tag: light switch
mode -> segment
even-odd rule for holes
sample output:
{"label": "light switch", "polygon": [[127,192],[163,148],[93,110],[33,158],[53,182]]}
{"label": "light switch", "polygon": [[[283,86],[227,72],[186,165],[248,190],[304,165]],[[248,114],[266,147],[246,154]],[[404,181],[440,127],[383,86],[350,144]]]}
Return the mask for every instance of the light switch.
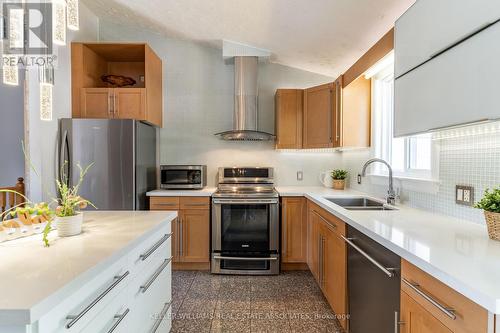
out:
{"label": "light switch", "polygon": [[298,181],[302,181],[303,179],[303,172],[301,171],[297,171],[297,179]]}
{"label": "light switch", "polygon": [[456,185],[456,203],[460,205],[471,206],[473,206],[474,202],[474,189],[472,186],[460,185]]}

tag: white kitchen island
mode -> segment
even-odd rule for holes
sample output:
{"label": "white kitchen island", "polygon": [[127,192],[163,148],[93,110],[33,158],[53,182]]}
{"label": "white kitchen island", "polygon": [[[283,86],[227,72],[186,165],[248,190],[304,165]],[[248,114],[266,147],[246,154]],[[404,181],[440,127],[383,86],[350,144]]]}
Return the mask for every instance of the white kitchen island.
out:
{"label": "white kitchen island", "polygon": [[54,230],[50,235],[51,247],[44,248],[40,234],[0,244],[0,333],[103,332],[169,332],[171,325],[171,221],[177,217],[177,212],[123,211],[103,212],[84,212],[83,232],[78,236],[59,238]]}

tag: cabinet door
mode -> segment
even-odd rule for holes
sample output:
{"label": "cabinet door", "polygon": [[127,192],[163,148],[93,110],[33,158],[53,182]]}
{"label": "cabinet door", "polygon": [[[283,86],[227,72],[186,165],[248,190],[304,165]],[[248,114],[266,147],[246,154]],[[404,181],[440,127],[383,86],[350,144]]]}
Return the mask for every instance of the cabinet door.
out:
{"label": "cabinet door", "polygon": [[453,333],[448,328],[416,302],[408,295],[404,292],[401,292],[401,312],[400,319],[402,323],[401,326],[401,332],[408,333]]}
{"label": "cabinet door", "polygon": [[500,57],[500,22],[490,27],[405,75],[395,80],[395,89],[394,130],[395,136],[404,136],[439,128],[490,119],[495,119],[499,118],[498,105],[498,77],[500,77],[500,67],[497,62]]}
{"label": "cabinet door", "polygon": [[319,283],[319,253],[320,239],[318,230],[319,216],[315,213],[313,209],[308,209],[308,216],[307,220],[308,226],[308,258],[307,262],[310,270],[314,277]]}
{"label": "cabinet door", "polygon": [[275,132],[277,136],[276,145],[276,149],[298,149],[302,148],[302,141],[303,95],[303,90],[293,89],[280,89],[276,91],[275,102],[275,123],[276,127]]}
{"label": "cabinet door", "polygon": [[305,263],[307,260],[307,228],[306,205],[306,200],[302,197],[291,197],[289,198],[283,198],[282,203],[282,262],[287,263]]}
{"label": "cabinet door", "polygon": [[[323,253],[321,257],[323,261],[322,277],[324,294],[333,310],[338,315],[343,315],[347,313],[346,295],[347,283],[347,251],[345,243],[340,237],[334,227],[323,221],[320,225],[320,233],[324,239],[322,249]],[[344,318],[343,320],[339,320],[345,330],[348,324]]]}
{"label": "cabinet door", "polygon": [[145,88],[114,88],[114,102],[113,109],[114,117],[121,119],[129,119],[146,120],[145,115],[146,106],[145,93]]}
{"label": "cabinet door", "polygon": [[500,19],[500,1],[493,0],[419,0],[395,22],[395,73],[396,77],[421,64],[440,51],[446,48],[488,24]]}
{"label": "cabinet door", "polygon": [[163,125],[163,76],[162,61],[147,44],[145,47],[145,72],[146,98],[147,109],[146,116],[146,120],[151,123],[160,127]]}
{"label": "cabinet door", "polygon": [[324,148],[333,147],[333,132],[335,128],[335,95],[335,91],[333,83],[323,85],[307,89],[304,92],[304,120],[303,143],[303,148]]}
{"label": "cabinet door", "polygon": [[370,146],[371,132],[371,79],[365,79],[363,75],[352,82],[342,90],[342,147],[347,147],[351,148],[358,147],[364,148]]}
{"label": "cabinet door", "polygon": [[112,107],[113,94],[113,90],[108,88],[82,88],[80,96],[81,100],[80,106],[81,118],[113,118]]}
{"label": "cabinet door", "polygon": [[210,214],[210,210],[201,210],[194,209],[190,210],[182,210],[180,213],[180,218],[182,231],[181,236],[181,256],[180,260],[183,262],[209,262],[209,234]]}

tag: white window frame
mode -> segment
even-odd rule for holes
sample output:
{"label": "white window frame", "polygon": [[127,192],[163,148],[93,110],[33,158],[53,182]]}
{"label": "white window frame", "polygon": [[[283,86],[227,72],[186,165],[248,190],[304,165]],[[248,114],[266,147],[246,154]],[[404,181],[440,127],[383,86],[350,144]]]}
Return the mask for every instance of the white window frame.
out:
{"label": "white window frame", "polygon": [[[403,170],[393,170],[393,175],[396,180],[396,187],[414,190],[422,192],[435,193],[439,190],[439,142],[431,139],[431,170],[425,170],[411,169],[409,151],[410,137],[404,137],[404,143],[405,147],[404,166]],[[393,123],[394,119],[393,115],[382,115],[378,112],[376,102],[373,97],[376,92],[376,87],[375,80],[394,80],[393,66],[389,66],[375,74],[372,78],[372,141],[373,143],[371,151],[372,156],[384,159],[390,163],[392,159],[393,127]],[[370,178],[373,183],[379,185],[387,185],[388,172],[387,168],[380,164],[376,164],[371,169]],[[394,98],[390,101],[385,101],[385,103],[391,103],[392,107],[394,106]],[[385,135],[380,136],[380,133],[386,131]],[[391,137],[386,133],[391,133]]]}

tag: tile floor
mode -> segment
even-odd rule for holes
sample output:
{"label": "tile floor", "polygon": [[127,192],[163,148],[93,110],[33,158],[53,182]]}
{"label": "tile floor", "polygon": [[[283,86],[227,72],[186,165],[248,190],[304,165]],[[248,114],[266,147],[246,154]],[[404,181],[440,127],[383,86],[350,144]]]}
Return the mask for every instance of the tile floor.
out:
{"label": "tile floor", "polygon": [[172,309],[173,325],[172,332],[253,332],[343,332],[339,324],[311,274],[307,271],[293,272],[285,272],[278,276],[231,276],[211,275],[207,272],[174,271],[173,276],[173,302]]}

